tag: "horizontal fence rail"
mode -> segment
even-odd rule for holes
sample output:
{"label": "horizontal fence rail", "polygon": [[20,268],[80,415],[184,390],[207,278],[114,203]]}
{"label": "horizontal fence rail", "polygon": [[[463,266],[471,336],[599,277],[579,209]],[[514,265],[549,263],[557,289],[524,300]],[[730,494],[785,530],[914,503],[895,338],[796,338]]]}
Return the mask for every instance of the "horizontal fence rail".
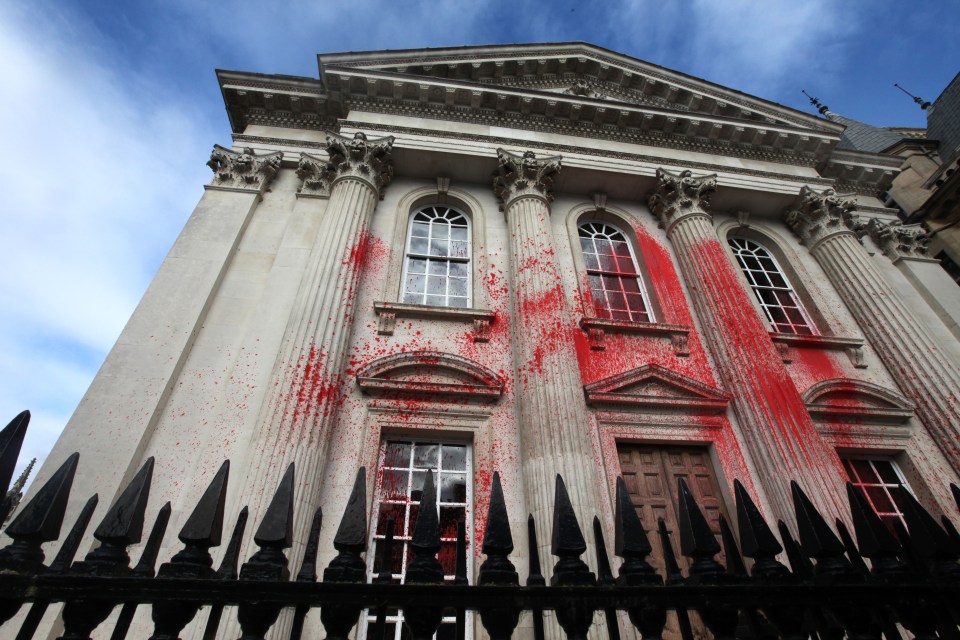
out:
{"label": "horizontal fence rail", "polygon": [[[610,638],[619,639],[620,610],[644,638],[661,638],[670,612],[675,612],[679,636],[693,640],[692,611],[716,638],[902,639],[908,636],[960,640],[960,535],[946,515],[939,522],[905,490],[903,498],[906,525],[891,533],[858,490],[847,484],[853,534],[840,519],[830,526],[797,484],[792,484],[798,536],[781,521],[775,534],[742,484],[735,480],[737,535],[721,515],[721,545],[683,479],[678,484],[679,553],[690,561],[684,576],[663,520],[655,532],[645,532],[621,477],[616,486],[614,553],[623,560],[614,576],[598,518],[593,521],[598,560],[597,575],[580,558],[588,549],[562,479],[557,476],[551,551],[557,558],[548,584],[542,573],[533,518],[528,518],[529,576],[523,587],[511,559],[513,541],[499,475],[494,474],[482,548],[484,556],[475,585],[467,585],[465,527],[459,526],[456,579],[446,584],[439,560],[440,534],[433,474],[426,475],[405,584],[394,584],[390,566],[393,523],[388,521],[378,574],[368,583],[364,555],[368,541],[365,470],[361,467],[333,541],[337,554],[318,578],[316,566],[322,511],[316,511],[301,568],[291,577],[285,550],[292,546],[294,467],[290,464],[253,537],[258,550],[240,566],[239,551],[248,520],[245,507],[231,531],[220,567],[214,569],[210,549],[222,544],[229,462],[224,462],[178,534],[184,548],[156,569],[156,561],[170,516],[169,502],[158,511],[137,564],[132,565],[127,548],[142,541],[153,466],[149,458],[92,533],[101,544],[79,561],[74,560],[97,503],[97,495],[89,498],[48,566],[41,545],[59,540],[79,454],[73,454],[18,512],[5,531],[14,541],[0,551],[0,633],[18,640],[32,639],[49,605],[61,602],[64,640],[86,639],[119,608],[109,637],[125,638],[138,606],[150,606],[155,640],[173,640],[207,606],[204,639],[218,636],[225,607],[233,607],[244,639],[264,638],[285,608],[292,611],[289,638],[300,639],[306,616],[316,609],[329,639],[346,639],[366,609],[377,616],[367,632],[375,640],[384,639],[386,610],[399,608],[413,640],[433,638],[446,611],[456,612],[459,637],[463,638],[467,611],[474,611],[493,640],[506,640],[514,634],[522,611],[532,612],[534,637],[545,638],[543,611],[551,611],[570,640],[584,640],[599,611]],[[6,493],[30,416],[25,411],[0,432],[0,487]],[[653,551],[648,535],[659,537],[665,576],[647,562]],[[22,609],[26,609],[16,635],[5,626]],[[960,510],[960,487],[950,486]],[[6,501],[0,508],[0,522],[11,506]],[[790,568],[776,559],[785,552]]]}

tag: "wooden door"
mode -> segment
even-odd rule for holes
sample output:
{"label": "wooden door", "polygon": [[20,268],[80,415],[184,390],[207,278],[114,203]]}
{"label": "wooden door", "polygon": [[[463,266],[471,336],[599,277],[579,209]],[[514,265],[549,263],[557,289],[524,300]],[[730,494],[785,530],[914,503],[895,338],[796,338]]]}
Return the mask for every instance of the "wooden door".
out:
{"label": "wooden door", "polygon": [[[657,523],[660,518],[664,520],[681,569],[686,576],[690,564],[680,553],[677,510],[678,479],[683,477],[720,542],[719,518],[721,514],[731,522],[725,507],[707,449],[699,447],[622,444],[618,446],[621,471],[633,504],[648,535],[653,551],[648,560],[662,576],[666,575]],[[664,636],[665,639],[679,638],[675,616],[670,614]],[[707,637],[708,633],[693,613],[691,619],[695,637]],[[718,554],[717,559],[724,563],[723,554]]]}

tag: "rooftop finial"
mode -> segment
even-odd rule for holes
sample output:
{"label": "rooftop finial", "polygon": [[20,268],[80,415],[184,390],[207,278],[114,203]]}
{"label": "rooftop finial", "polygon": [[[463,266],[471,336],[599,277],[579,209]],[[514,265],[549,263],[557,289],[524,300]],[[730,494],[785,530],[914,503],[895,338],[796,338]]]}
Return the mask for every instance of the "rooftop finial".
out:
{"label": "rooftop finial", "polygon": [[915,103],[919,105],[921,109],[926,110],[931,106],[931,102],[926,101],[919,97],[912,94],[897,83],[894,83],[894,86],[901,90],[904,93],[911,97]]}
{"label": "rooftop finial", "polygon": [[827,106],[822,104],[818,99],[818,98],[810,96],[805,90],[802,90],[802,93],[808,97],[811,104],[818,108],[819,113],[822,115],[826,115],[827,111],[829,110]]}

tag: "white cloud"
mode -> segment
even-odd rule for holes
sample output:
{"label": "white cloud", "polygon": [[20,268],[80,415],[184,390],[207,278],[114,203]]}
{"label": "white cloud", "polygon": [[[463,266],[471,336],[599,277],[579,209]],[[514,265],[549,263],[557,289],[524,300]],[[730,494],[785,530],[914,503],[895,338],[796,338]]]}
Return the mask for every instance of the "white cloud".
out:
{"label": "white cloud", "polygon": [[70,414],[195,203],[209,171],[202,165],[214,134],[194,124],[202,120],[189,108],[177,103],[177,89],[118,76],[101,57],[105,48],[98,34],[63,16],[24,6],[0,5],[0,98],[5,148],[0,158],[0,174],[3,178],[4,251],[0,254],[0,298],[5,306],[0,322],[0,350],[6,360],[0,370],[0,421],[4,423],[25,407],[35,414],[21,464],[31,456],[43,457]]}

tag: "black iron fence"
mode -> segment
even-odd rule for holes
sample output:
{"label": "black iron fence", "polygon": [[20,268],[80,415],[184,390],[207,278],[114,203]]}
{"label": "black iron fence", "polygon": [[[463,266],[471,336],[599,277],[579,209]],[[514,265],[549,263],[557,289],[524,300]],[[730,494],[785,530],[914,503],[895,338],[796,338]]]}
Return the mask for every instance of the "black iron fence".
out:
{"label": "black iron fence", "polygon": [[[91,496],[64,539],[55,558],[46,566],[42,544],[58,540],[79,455],[73,454],[17,514],[5,531],[14,542],[0,551],[0,631],[19,640],[32,638],[50,603],[62,603],[63,639],[86,639],[119,607],[110,638],[124,639],[138,606],[151,606],[154,639],[174,639],[206,607],[205,639],[217,636],[225,606],[233,607],[244,638],[263,638],[285,608],[293,611],[290,638],[300,638],[306,617],[317,610],[329,639],[346,639],[366,608],[377,615],[366,635],[382,640],[387,608],[399,608],[413,640],[432,638],[446,610],[455,612],[462,638],[466,610],[475,611],[493,640],[505,640],[513,634],[523,611],[532,612],[534,637],[544,637],[543,612],[551,609],[568,638],[584,640],[597,612],[602,612],[608,636],[619,639],[617,610],[623,612],[644,638],[661,638],[670,610],[676,614],[677,634],[691,640],[691,610],[715,637],[862,639],[942,638],[960,640],[960,537],[948,517],[938,522],[908,493],[903,496],[906,525],[891,533],[856,488],[847,485],[854,536],[839,519],[831,528],[797,484],[793,485],[798,537],[779,521],[777,537],[739,481],[735,485],[738,534],[721,518],[721,545],[686,485],[680,480],[678,501],[680,553],[690,560],[687,575],[682,574],[663,521],[656,532],[644,531],[622,479],[617,482],[614,552],[623,562],[614,577],[598,520],[594,519],[599,574],[593,574],[581,558],[587,547],[561,478],[557,478],[551,551],[557,558],[548,584],[542,574],[532,519],[528,521],[530,564],[525,587],[509,558],[514,545],[499,477],[494,475],[482,549],[484,556],[475,585],[467,585],[465,537],[460,526],[456,580],[446,584],[438,557],[440,535],[433,478],[427,473],[405,583],[395,585],[390,570],[392,523],[381,549],[382,569],[369,584],[363,555],[368,542],[365,473],[361,468],[333,542],[338,554],[317,578],[316,562],[322,515],[316,511],[302,566],[292,580],[284,550],[292,545],[294,467],[289,466],[253,538],[258,549],[237,571],[247,515],[243,509],[232,531],[220,567],[214,570],[210,549],[221,544],[229,464],[225,461],[178,535],[184,548],[154,570],[170,513],[169,502],[157,514],[138,562],[132,566],[126,549],[141,541],[154,460],[150,459],[139,471],[93,532],[100,545],[80,561],[73,561],[98,500]],[[0,488],[8,487],[29,417],[25,411],[0,433]],[[653,551],[647,535],[659,536],[667,575],[660,575],[646,560]],[[17,634],[5,625],[24,608]],[[960,508],[960,487],[950,486]],[[790,568],[776,559],[785,551]],[[726,567],[716,560],[722,551]]]}

